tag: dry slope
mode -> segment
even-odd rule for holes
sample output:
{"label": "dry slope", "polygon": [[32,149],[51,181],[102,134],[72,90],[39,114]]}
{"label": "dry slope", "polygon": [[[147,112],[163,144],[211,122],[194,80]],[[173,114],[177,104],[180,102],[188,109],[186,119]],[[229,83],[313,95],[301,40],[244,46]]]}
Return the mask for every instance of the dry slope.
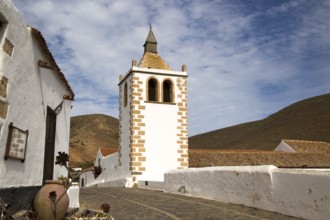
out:
{"label": "dry slope", "polygon": [[244,149],[267,150],[273,150],[279,143],[283,139],[291,139],[312,140],[330,142],[330,94],[323,95],[303,100],[293,104],[262,120],[247,123],[225,128],[194,136],[189,138],[189,148],[196,149]]}
{"label": "dry slope", "polygon": [[95,114],[91,115],[86,115],[76,116],[71,118],[70,150],[70,164],[74,164],[78,162],[84,162],[88,161],[95,160],[96,155],[99,147],[118,147],[119,135],[119,124],[118,119],[114,118],[110,116],[99,114]]}

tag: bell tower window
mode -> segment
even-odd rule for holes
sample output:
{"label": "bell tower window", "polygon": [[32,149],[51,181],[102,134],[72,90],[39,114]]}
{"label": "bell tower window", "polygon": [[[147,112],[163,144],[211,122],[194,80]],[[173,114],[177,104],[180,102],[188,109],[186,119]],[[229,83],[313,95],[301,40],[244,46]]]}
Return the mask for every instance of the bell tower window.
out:
{"label": "bell tower window", "polygon": [[148,80],[148,84],[147,95],[148,95],[147,100],[150,101],[158,101],[158,83],[156,79],[152,78]]}
{"label": "bell tower window", "polygon": [[173,93],[172,82],[169,80],[165,80],[163,83],[163,102],[173,102]]}

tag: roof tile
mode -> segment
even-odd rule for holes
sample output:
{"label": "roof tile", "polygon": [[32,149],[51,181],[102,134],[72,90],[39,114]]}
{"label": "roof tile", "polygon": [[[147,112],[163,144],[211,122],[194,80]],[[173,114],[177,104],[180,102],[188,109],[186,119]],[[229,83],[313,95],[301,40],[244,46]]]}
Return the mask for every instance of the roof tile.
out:
{"label": "roof tile", "polygon": [[149,52],[145,52],[139,64],[139,67],[146,68],[162,69],[165,70],[171,70],[171,69],[166,63],[158,54]]}
{"label": "roof tile", "polygon": [[298,140],[294,140],[284,139],[283,141],[291,147],[295,152],[300,153],[321,153],[330,154],[330,143],[318,141],[312,141]]}
{"label": "roof tile", "polygon": [[101,147],[100,150],[103,157],[105,157],[114,153],[118,151],[118,149],[116,148],[111,148]]}

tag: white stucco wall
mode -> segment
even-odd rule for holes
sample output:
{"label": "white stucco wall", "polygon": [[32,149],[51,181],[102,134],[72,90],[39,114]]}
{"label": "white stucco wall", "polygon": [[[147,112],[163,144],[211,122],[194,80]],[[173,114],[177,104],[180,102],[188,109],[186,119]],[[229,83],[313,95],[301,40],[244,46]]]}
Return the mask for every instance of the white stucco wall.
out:
{"label": "white stucco wall", "polygon": [[68,190],[67,193],[69,197],[69,208],[79,208],[80,206],[79,199],[79,195],[80,189],[78,183],[72,183],[72,184]]}
{"label": "white stucco wall", "polygon": [[179,132],[178,128],[181,124],[178,122],[179,116],[178,117],[179,108],[178,103],[180,99],[178,97],[181,93],[176,82],[177,78],[184,77],[188,74],[183,72],[133,67],[134,72],[134,76],[139,78],[142,83],[142,88],[144,88],[142,95],[143,101],[147,101],[147,92],[146,90],[149,77],[157,78],[160,102],[162,100],[162,83],[166,80],[172,80],[172,87],[174,94],[174,104],[170,103],[163,103],[161,102],[155,103],[145,102],[144,118],[145,126],[142,130],[145,131],[145,154],[146,160],[143,165],[146,169],[141,175],[137,176],[137,181],[151,181],[164,182],[164,173],[168,172],[169,170],[176,169],[180,166],[178,150],[181,148],[177,141],[181,141],[178,136]]}
{"label": "white stucco wall", "polygon": [[[121,99],[121,104],[120,108],[121,112],[120,119],[121,124],[120,131],[120,144],[121,148],[120,151],[121,155],[120,160],[120,167],[128,173],[130,173],[129,169],[130,165],[130,147],[129,149],[130,143],[130,120],[131,120],[130,116],[130,112],[131,100],[129,97],[131,97],[131,90],[132,92],[131,85],[131,80],[132,76],[131,75],[126,78],[124,82],[120,84],[121,91],[122,91],[119,98]],[[124,106],[124,91],[125,83],[127,83],[127,104],[128,105]]]}
{"label": "white stucco wall", "polygon": [[164,187],[166,192],[176,193],[216,200],[222,202],[240,204],[247,206],[266,210],[306,219],[320,220],[327,219],[330,215],[330,193],[329,189],[330,181],[330,170],[317,170],[279,169],[274,166],[247,166],[245,167],[221,167],[199,168],[191,168],[184,170],[176,170],[165,174],[165,185]]}
{"label": "white stucco wall", "polygon": [[[0,2],[0,13],[4,16],[9,23],[1,40],[1,45],[6,37],[15,46],[11,57],[3,51],[1,46],[0,52],[0,77],[4,76],[8,79],[7,90],[7,97],[4,101],[8,102],[8,110],[6,118],[0,119],[0,155],[5,154],[9,123],[13,122],[13,126],[29,131],[25,162],[11,159],[4,160],[3,156],[0,157],[0,187],[12,187],[42,185],[46,126],[47,106],[53,109],[63,101],[63,110],[57,115],[54,159],[59,151],[63,151],[68,152],[70,123],[71,100],[63,100],[63,95],[68,95],[68,89],[59,78],[52,70],[38,67],[38,60],[48,61],[31,33],[31,29],[27,27],[16,9],[9,0],[4,0]],[[66,169],[54,165],[54,179],[62,175],[67,176]]]}
{"label": "white stucco wall", "polygon": [[145,137],[146,159],[145,164],[146,170],[139,178],[139,180],[159,181],[164,182],[164,173],[170,170],[179,168],[178,159],[178,155],[177,151],[179,148],[177,141],[178,141],[177,132],[178,121],[177,112],[177,105],[157,104],[150,103],[146,103],[145,116],[145,132],[146,130]]}
{"label": "white stucco wall", "polygon": [[[124,167],[118,166],[118,152],[116,152],[112,154],[105,157],[103,157],[99,149],[95,162],[95,166],[99,165],[98,161],[100,161],[100,164],[103,170],[100,176],[98,176],[96,180],[94,177],[93,172],[89,172],[83,173],[80,177],[80,187],[82,183],[82,179],[84,179],[84,187],[93,186],[97,185],[101,187],[103,183],[105,187],[106,186],[125,186],[126,182],[127,182],[126,179],[130,177],[130,173],[128,171],[127,167]],[[110,182],[114,182],[118,181],[121,183],[119,185],[115,185]],[[109,183],[108,185],[106,184]]]}
{"label": "white stucco wall", "polygon": [[[144,181],[164,181],[164,173],[172,169],[176,169],[182,165],[177,159],[181,156],[178,151],[180,148],[180,140],[178,127],[180,126],[178,113],[179,109],[178,103],[182,98],[182,94],[177,83],[177,78],[184,78],[188,75],[186,72],[141,68],[134,66],[126,73],[123,79],[119,84],[121,92],[120,97],[120,147],[121,162],[120,169],[124,172],[126,172],[124,176],[131,176],[130,168],[132,160],[131,155],[131,142],[137,143],[137,140],[132,140],[131,135],[135,135],[139,136],[138,132],[145,132],[142,138],[144,151],[142,153],[145,160],[141,162],[144,169],[140,175],[135,175],[133,182]],[[158,82],[158,87],[159,97],[161,100],[162,94],[162,84],[164,80],[171,80],[174,92],[174,103],[147,102],[147,82],[150,77],[156,78]],[[142,105],[142,126],[137,130],[132,131],[132,111],[140,109]],[[132,92],[132,76],[140,82],[134,90],[142,90],[138,106],[135,103],[131,104]],[[125,83],[127,83],[128,89],[128,104],[124,108],[124,93]]]}
{"label": "white stucco wall", "polygon": [[307,219],[319,220],[328,219],[330,218],[330,170],[314,170],[310,169],[302,170],[297,169],[291,170],[281,169],[277,169],[272,173],[273,179],[273,198],[278,210],[285,214],[299,217]]}
{"label": "white stucco wall", "polygon": [[[146,153],[145,151],[146,160],[144,164],[146,171],[140,176],[138,176],[138,180],[158,181],[163,182],[164,180],[164,173],[176,168],[179,167],[178,156],[177,150],[179,149],[178,140],[178,132],[177,127],[179,126],[178,121],[178,112],[179,108],[176,102],[179,93],[176,84],[176,77],[171,75],[171,71],[163,71],[165,75],[154,75],[152,71],[156,72],[160,70],[149,70],[151,74],[135,73],[135,76],[139,78],[143,83],[141,88],[147,88],[147,82],[150,77],[156,78],[159,83],[158,87],[160,98],[162,95],[162,82],[167,79],[171,79],[173,83],[174,95],[174,100],[175,104],[153,103],[144,103],[145,107],[144,115],[145,123],[144,131],[145,131],[145,145]],[[146,95],[148,91],[144,90],[142,94],[143,100],[146,101],[147,99]],[[145,69],[140,68],[139,70],[147,71]],[[181,71],[180,74],[184,75]]]}

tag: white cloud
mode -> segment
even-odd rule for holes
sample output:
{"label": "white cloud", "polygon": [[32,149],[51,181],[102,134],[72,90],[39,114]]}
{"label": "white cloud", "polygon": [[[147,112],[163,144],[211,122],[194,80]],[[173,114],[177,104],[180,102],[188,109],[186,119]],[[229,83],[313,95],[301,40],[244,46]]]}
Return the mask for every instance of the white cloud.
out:
{"label": "white cloud", "polygon": [[180,70],[182,64],[187,64],[189,77],[189,121],[190,135],[262,118],[295,101],[312,96],[330,92],[329,64],[330,52],[330,36],[329,13],[330,6],[328,1],[290,1],[262,2],[228,1],[167,1],[137,0],[109,1],[105,0],[93,1],[84,0],[76,1],[54,0],[13,0],[27,22],[41,31],[45,37],[58,63],[68,79],[76,94],[73,110],[73,114],[106,113],[118,118],[118,75],[129,70],[132,58],[139,61],[143,52],[143,45],[151,23],[158,42],[158,51],[165,61],[175,70]]}

